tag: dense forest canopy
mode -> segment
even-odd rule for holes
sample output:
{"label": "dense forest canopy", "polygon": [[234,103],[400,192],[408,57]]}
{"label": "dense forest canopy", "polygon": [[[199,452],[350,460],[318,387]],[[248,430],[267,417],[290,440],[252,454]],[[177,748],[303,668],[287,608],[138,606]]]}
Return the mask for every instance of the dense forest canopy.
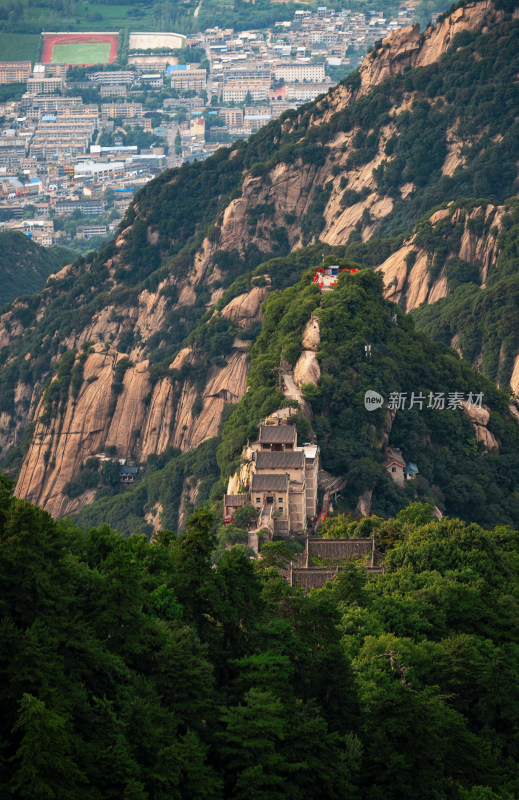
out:
{"label": "dense forest canopy", "polygon": [[32,295],[43,288],[49,275],[59,271],[65,264],[75,260],[76,254],[63,247],[55,247],[47,248],[37,244],[21,232],[13,231],[1,231],[0,236],[0,308],[22,295]]}
{"label": "dense forest canopy", "polygon": [[413,506],[393,519],[357,522],[335,519],[334,536],[374,535],[387,552],[387,574],[367,577],[363,567],[351,563],[334,582],[305,596],[284,582],[276,568],[286,562],[285,545],[271,544],[257,566],[237,549],[225,551],[213,569],[214,521],[204,509],[195,513],[182,535],[164,531],[151,544],[143,535],[124,538],[104,525],[86,532],[10,496],[10,487],[4,479],[0,504],[1,712],[3,744],[0,765],[2,796],[16,799],[54,797],[106,800],[125,798],[350,798],[409,800],[512,800],[519,790],[517,645],[516,636],[519,534],[506,526],[490,531],[452,519],[430,521],[431,506]]}

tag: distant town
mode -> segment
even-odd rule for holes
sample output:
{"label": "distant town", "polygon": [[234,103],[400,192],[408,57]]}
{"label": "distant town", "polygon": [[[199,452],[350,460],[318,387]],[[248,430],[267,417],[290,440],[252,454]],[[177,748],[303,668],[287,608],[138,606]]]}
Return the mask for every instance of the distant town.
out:
{"label": "distant town", "polygon": [[397,16],[389,20],[375,9],[362,14],[319,7],[317,11],[297,10],[292,21],[277,22],[272,29],[235,32],[230,29],[212,28],[190,38],[176,33],[43,33],[39,61],[0,61],[0,215],[0,229],[20,230],[41,245],[67,244],[80,252],[96,247],[116,230],[136,190],[167,168],[179,166],[184,162],[205,159],[222,146],[247,137],[287,110],[315,99],[357,67],[372,45],[395,29],[412,24],[417,2],[402,3]]}

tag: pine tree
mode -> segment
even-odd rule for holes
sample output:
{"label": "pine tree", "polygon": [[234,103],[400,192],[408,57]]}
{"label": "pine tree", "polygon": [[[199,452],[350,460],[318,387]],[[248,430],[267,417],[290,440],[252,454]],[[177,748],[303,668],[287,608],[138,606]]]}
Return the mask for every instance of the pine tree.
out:
{"label": "pine tree", "polygon": [[72,742],[64,717],[48,708],[43,701],[29,694],[24,694],[19,706],[19,716],[12,732],[21,734],[21,740],[16,754],[13,760],[15,767],[11,787],[18,797],[30,800],[74,800],[78,797],[78,785],[85,781],[85,777],[78,768],[72,754]]}

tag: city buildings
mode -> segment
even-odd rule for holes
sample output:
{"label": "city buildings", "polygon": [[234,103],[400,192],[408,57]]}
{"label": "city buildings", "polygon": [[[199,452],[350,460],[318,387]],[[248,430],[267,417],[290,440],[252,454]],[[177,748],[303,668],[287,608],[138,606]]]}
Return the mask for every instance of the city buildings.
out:
{"label": "city buildings", "polygon": [[200,69],[184,69],[180,67],[169,67],[168,72],[171,76],[171,82],[170,84],[172,89],[180,92],[185,91],[193,91],[199,94],[206,89],[207,82],[206,75],[206,70]]}
{"label": "city buildings", "polygon": [[0,85],[14,83],[26,83],[30,77],[31,73],[31,61],[21,61],[19,62],[0,62]]}
{"label": "city buildings", "polygon": [[[23,217],[57,223],[53,232],[39,223],[19,228],[43,244],[73,236],[81,241],[108,235],[123,215],[136,190],[167,167],[210,157],[220,146],[248,136],[288,109],[293,109],[321,95],[358,64],[369,46],[392,31],[411,22],[416,2],[402,3],[397,16],[390,19],[374,8],[361,13],[323,7],[296,10],[292,20],[278,22],[268,31],[213,28],[188,38],[174,33],[131,33],[127,64],[85,68],[86,73],[75,79],[62,63],[32,64],[28,61],[0,62],[0,84],[26,84],[22,99],[0,103],[0,225],[24,222]],[[199,62],[178,64],[180,48],[197,48]],[[106,189],[113,190],[111,200],[105,201]]]}

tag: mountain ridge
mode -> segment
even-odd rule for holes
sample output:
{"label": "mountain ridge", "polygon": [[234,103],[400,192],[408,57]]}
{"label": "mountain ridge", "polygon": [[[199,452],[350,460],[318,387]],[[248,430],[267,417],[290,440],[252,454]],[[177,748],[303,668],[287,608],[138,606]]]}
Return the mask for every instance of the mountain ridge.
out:
{"label": "mountain ridge", "polygon": [[[480,160],[490,162],[487,182],[498,175],[499,204],[517,179],[511,165],[517,149],[514,137],[517,126],[504,100],[516,97],[517,89],[509,80],[517,55],[516,23],[507,12],[486,1],[465,6],[423,36],[412,29],[403,34],[414,44],[394,66],[395,74],[350,104],[346,103],[321,125],[310,125],[312,115],[324,114],[324,105],[362,85],[362,76],[353,76],[322,99],[280,119],[245,142],[219,152],[205,162],[163,174],[138,193],[115,240],[104,246],[94,258],[81,259],[52,278],[42,294],[17,303],[0,318],[1,365],[0,380],[0,441],[4,452],[21,444],[24,429],[41,415],[20,476],[18,491],[59,514],[74,510],[82,501],[68,502],[63,488],[77,477],[86,459],[107,446],[116,448],[120,457],[137,459],[169,447],[186,449],[216,435],[226,405],[237,402],[245,390],[247,341],[256,337],[261,316],[258,299],[269,287],[251,286],[251,273],[267,257],[292,253],[296,265],[299,245],[318,241],[342,255],[362,245],[381,254],[368,262],[379,267],[400,245],[409,223],[443,198],[481,179]],[[430,55],[458,36],[459,47],[447,49],[438,63],[404,71],[426,41]],[[390,40],[369,57],[365,73],[382,76],[392,50]],[[454,124],[465,129],[468,144],[453,168]],[[491,64],[502,79],[490,103],[482,108],[478,98],[489,93]],[[456,81],[459,70],[480,82],[476,92],[468,93]],[[383,226],[393,239],[366,241]],[[462,96],[466,115],[451,111]],[[420,146],[412,158],[403,158],[417,141]],[[490,125],[484,142],[478,132]],[[239,363],[239,381],[232,374]],[[305,265],[315,264],[315,253]]]}

